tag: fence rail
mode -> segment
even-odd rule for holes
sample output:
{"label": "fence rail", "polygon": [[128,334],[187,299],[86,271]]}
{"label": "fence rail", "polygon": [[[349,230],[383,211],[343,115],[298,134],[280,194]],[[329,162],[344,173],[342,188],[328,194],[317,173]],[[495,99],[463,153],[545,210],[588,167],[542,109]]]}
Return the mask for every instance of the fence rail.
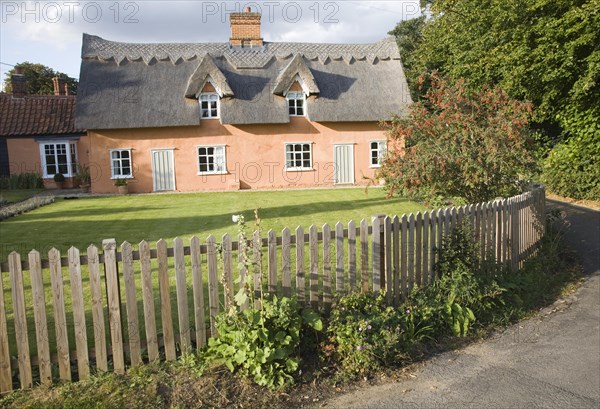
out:
{"label": "fence rail", "polygon": [[148,361],[176,359],[177,354],[205,346],[208,337],[216,337],[215,317],[223,308],[229,308],[236,275],[243,284],[247,274],[254,274],[256,289],[263,285],[266,292],[288,296],[294,294],[299,302],[326,309],[330,307],[335,295],[352,291],[385,290],[388,301],[397,304],[417,285],[424,286],[435,280],[434,268],[444,237],[465,220],[470,223],[474,239],[480,244],[482,260],[494,261],[515,272],[535,250],[544,235],[545,192],[541,187],[516,197],[485,203],[400,216],[377,215],[369,222],[316,226],[310,226],[306,233],[302,227],[283,229],[279,236],[271,229],[264,238],[256,231],[251,239],[260,251],[254,251],[255,271],[247,272],[242,262],[239,243],[226,233],[218,244],[212,235],[203,243],[195,236],[186,244],[178,237],[170,248],[165,240],[159,240],[154,249],[144,240],[135,248],[125,241],[119,248],[114,240],[104,240],[101,250],[92,245],[82,252],[72,246],[64,258],[57,249],[50,250],[46,260],[34,249],[24,259],[14,251],[0,267],[0,392],[7,392],[18,386],[29,389],[35,383],[49,384],[55,379],[68,380],[88,378],[91,369],[120,373]]}

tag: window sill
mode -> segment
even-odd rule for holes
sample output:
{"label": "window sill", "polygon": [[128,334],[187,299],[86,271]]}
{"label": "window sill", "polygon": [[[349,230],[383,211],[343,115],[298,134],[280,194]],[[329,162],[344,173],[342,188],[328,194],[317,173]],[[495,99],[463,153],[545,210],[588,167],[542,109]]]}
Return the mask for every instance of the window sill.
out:
{"label": "window sill", "polygon": [[382,166],[380,165],[370,165],[369,168],[379,168]]}
{"label": "window sill", "polygon": [[131,179],[135,178],[131,175],[127,176],[125,176],[117,177],[113,176],[112,175],[111,180],[126,179]]}
{"label": "window sill", "polygon": [[226,171],[222,171],[220,172],[198,172],[197,174],[198,176],[215,175],[225,175],[229,173]]}
{"label": "window sill", "polygon": [[[55,175],[46,175],[41,177],[43,178],[41,179],[48,180],[53,180],[54,176]],[[64,174],[62,175],[66,178],[73,178],[78,176],[76,175],[70,175]]]}
{"label": "window sill", "polygon": [[286,168],[285,170],[288,172],[308,172],[313,171],[316,169],[312,168]]}

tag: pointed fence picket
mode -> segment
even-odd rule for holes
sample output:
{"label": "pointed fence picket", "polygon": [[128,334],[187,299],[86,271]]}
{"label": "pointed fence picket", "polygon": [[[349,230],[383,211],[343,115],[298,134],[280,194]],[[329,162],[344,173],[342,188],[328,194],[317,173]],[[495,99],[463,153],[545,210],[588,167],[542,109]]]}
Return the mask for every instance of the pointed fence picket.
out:
{"label": "pointed fence picket", "polygon": [[[234,242],[226,233],[219,244],[211,234],[204,242],[194,236],[187,242],[177,237],[170,248],[165,240],[158,240],[154,248],[145,240],[135,247],[126,241],[118,247],[114,239],[104,240],[101,251],[91,244],[83,255],[73,246],[63,258],[57,249],[51,249],[46,260],[34,249],[24,260],[14,251],[0,267],[0,392],[32,387],[34,381],[50,385],[56,376],[60,380],[85,379],[93,371],[125,372],[128,368],[163,359],[174,360],[179,354],[206,346],[208,336],[217,338],[216,318],[220,311],[235,307],[234,296],[252,273],[254,294],[294,295],[300,304],[309,304],[315,308],[331,309],[335,294],[344,294],[350,291],[384,291],[388,301],[397,306],[415,286],[426,286],[436,279],[435,267],[450,232],[462,223],[467,222],[480,247],[482,260],[498,263],[506,269],[515,271],[535,252],[544,234],[545,193],[541,187],[517,196],[486,203],[399,216],[377,215],[369,222],[328,225],[310,226],[306,235],[303,227],[282,229],[280,237],[271,229],[263,239],[258,231],[244,241],[240,238]],[[58,364],[58,373],[52,374],[53,364]],[[25,303],[26,295],[30,293],[31,303]]]}

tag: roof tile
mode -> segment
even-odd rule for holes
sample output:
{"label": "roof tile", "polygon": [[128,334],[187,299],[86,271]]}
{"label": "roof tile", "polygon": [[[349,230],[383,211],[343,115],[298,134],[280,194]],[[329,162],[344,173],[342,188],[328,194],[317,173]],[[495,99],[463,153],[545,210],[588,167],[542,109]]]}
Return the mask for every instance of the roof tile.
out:
{"label": "roof tile", "polygon": [[28,95],[22,98],[16,98],[9,94],[1,94],[0,99],[0,136],[27,136],[67,134],[82,132],[82,130],[76,129],[74,119],[76,96]]}

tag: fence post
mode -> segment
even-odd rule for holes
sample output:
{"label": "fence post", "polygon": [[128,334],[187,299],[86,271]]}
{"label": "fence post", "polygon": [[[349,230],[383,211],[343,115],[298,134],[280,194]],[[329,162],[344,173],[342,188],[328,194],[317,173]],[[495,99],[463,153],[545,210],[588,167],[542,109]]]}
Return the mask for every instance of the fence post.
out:
{"label": "fence post", "polygon": [[3,282],[3,273],[0,267],[0,393],[12,391],[12,372],[10,362],[10,357],[8,332],[5,308]]}
{"label": "fence post", "polygon": [[105,239],[102,243],[104,254],[104,264],[109,317],[109,325],[111,337],[114,371],[118,374],[122,374],[125,372],[122,325],[121,318],[121,306],[119,278],[116,251],[116,239]]}
{"label": "fence post", "polygon": [[[386,254],[385,231],[385,222],[386,214],[379,213],[375,215],[374,214],[373,219],[378,219],[379,223],[379,247],[378,245],[379,253],[379,262],[380,284],[380,288],[385,290],[386,286]],[[373,236],[377,232],[373,231]]]}

